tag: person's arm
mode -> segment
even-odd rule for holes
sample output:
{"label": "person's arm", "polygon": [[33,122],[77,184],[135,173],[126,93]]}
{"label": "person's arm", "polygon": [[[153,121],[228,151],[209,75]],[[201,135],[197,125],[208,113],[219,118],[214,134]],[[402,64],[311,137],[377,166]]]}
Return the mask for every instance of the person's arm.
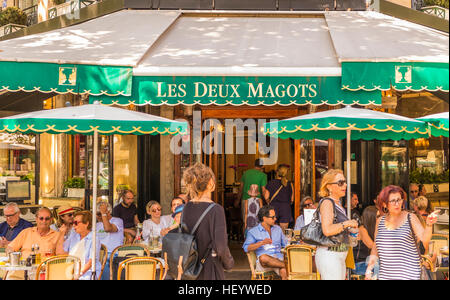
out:
{"label": "person's arm", "polygon": [[270,192],[267,188],[263,187],[262,192],[263,190],[263,196],[265,200],[265,202],[269,204],[270,202]]}
{"label": "person's arm", "polygon": [[235,208],[239,207],[239,206],[241,202],[242,197],[243,199],[243,187],[244,183],[242,181],[241,179],[239,187],[239,191],[235,201],[234,204],[234,206]]}
{"label": "person's arm", "polygon": [[291,196],[291,204],[293,204],[295,199],[294,200],[295,192],[294,187],[292,181],[291,184],[291,193],[292,191]]}
{"label": "person's arm", "polygon": [[217,258],[221,261],[222,265],[225,270],[229,270],[233,268],[234,264],[234,260],[230,252],[228,245],[228,241],[226,225],[225,213],[222,207],[218,207],[220,208],[215,208],[213,219],[214,241],[215,250],[217,254]]}
{"label": "person's arm", "polygon": [[136,225],[140,223],[139,219],[137,214],[135,214],[134,219],[134,224]]}
{"label": "person's arm", "polygon": [[267,238],[263,240],[252,244],[248,244],[246,253],[247,252],[255,251],[256,250],[262,246],[266,245],[267,244],[272,244],[272,240],[268,238]]}
{"label": "person's arm", "polygon": [[366,228],[362,225],[359,228],[359,233],[361,240],[367,247],[367,248],[372,249],[374,245],[374,241],[371,238]]}
{"label": "person's arm", "polygon": [[118,231],[118,229],[116,225],[110,222],[110,220],[106,214],[102,214],[102,221],[104,229],[105,232],[114,233]]}
{"label": "person's arm", "polygon": [[370,254],[368,263],[365,274],[365,278],[366,280],[370,280],[372,276],[372,271],[375,266],[375,265],[378,260],[378,254],[376,244],[376,238],[378,231],[379,223],[381,218],[378,218],[376,224],[376,229],[374,233],[374,241],[372,249],[371,247],[371,252]]}
{"label": "person's arm", "polygon": [[248,208],[248,200],[249,199],[243,201],[243,203],[245,212],[244,213],[244,227],[243,225],[244,232],[247,226],[247,222]]}
{"label": "person's arm", "polygon": [[328,201],[323,201],[320,207],[320,214],[323,234],[326,236],[331,236],[336,235],[340,233],[349,227],[358,228],[357,220],[347,220],[343,222],[339,223],[333,224],[334,218],[334,206],[333,208],[334,203],[331,202],[334,200],[326,200]]}
{"label": "person's arm", "polygon": [[411,213],[410,216],[411,224],[415,234],[416,234],[417,239],[422,242],[425,248],[427,248],[432,236],[433,224],[436,223],[437,219],[437,214],[438,210],[427,216],[425,228],[424,228],[420,222],[420,221],[416,215]]}

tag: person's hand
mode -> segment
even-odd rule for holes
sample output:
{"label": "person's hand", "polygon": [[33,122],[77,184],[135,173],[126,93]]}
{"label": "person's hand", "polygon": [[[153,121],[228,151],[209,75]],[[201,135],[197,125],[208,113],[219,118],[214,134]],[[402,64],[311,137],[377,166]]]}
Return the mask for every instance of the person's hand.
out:
{"label": "person's hand", "polygon": [[160,233],[162,238],[164,236],[169,232],[169,230],[170,228],[166,228],[162,229]]}
{"label": "person's hand", "polygon": [[80,276],[80,274],[76,274],[78,273],[74,274],[74,280],[79,280]]}
{"label": "person's hand", "polygon": [[272,240],[269,238],[264,239],[262,242],[261,240],[262,245],[271,244],[272,244]]}
{"label": "person's hand", "polygon": [[59,232],[63,235],[65,235],[67,233],[68,229],[68,227],[64,224],[59,228]]}
{"label": "person's hand", "polygon": [[344,222],[344,226],[348,228],[350,227],[351,228],[358,228],[358,223],[357,221],[352,219],[353,220],[348,220]]}
{"label": "person's hand", "polygon": [[426,222],[427,226],[431,226],[437,222],[437,215],[439,214],[440,210],[435,210],[435,211],[428,215],[427,220],[426,218]]}
{"label": "person's hand", "polygon": [[2,247],[6,247],[8,245],[8,241],[3,237],[0,237],[0,246]]}
{"label": "person's hand", "polygon": [[107,206],[103,204],[101,206],[100,204],[99,210],[102,215],[105,214],[107,214]]}
{"label": "person's hand", "polygon": [[372,280],[372,272],[366,272],[365,275],[365,280]]}

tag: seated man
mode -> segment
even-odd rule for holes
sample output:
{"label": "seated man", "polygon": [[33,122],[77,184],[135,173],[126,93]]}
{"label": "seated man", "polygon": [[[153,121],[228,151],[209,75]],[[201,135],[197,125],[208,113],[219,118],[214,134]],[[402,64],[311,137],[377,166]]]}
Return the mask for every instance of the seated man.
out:
{"label": "seated man", "polygon": [[20,218],[20,210],[17,204],[13,202],[6,204],[3,210],[4,216],[6,217],[6,221],[0,224],[0,247],[6,247],[12,240],[16,238],[19,233],[25,229],[33,226],[32,223]]}
{"label": "seated man", "polygon": [[255,251],[257,258],[256,270],[261,271],[269,269],[273,269],[278,272],[282,279],[286,281],[287,277],[286,268],[284,262],[283,255],[280,248],[284,248],[288,244],[280,226],[275,225],[275,209],[269,205],[265,205],[259,210],[258,214],[259,224],[248,231],[246,239],[243,246],[244,252]]}
{"label": "seated man", "polygon": [[[56,252],[56,246],[61,233],[55,231],[50,228],[52,221],[52,212],[46,207],[41,207],[36,214],[36,227],[31,227],[23,230],[8,246],[8,250],[13,252],[20,251],[22,252],[22,256],[25,260],[31,253],[32,245],[38,245],[41,257],[45,257],[48,254],[54,255]],[[22,271],[9,272],[7,279],[24,279],[24,272]]]}
{"label": "seated man", "polygon": [[139,222],[137,214],[137,208],[134,202],[134,193],[130,190],[124,190],[122,198],[123,201],[113,208],[113,212],[112,215],[123,220],[124,232],[126,239],[125,243],[129,244],[133,242],[136,236],[136,226]]}
{"label": "seated man", "polygon": [[122,219],[111,216],[112,209],[111,205],[107,202],[99,202],[97,205],[97,224],[96,228],[97,232],[97,236],[101,243],[107,247],[108,255],[107,259],[102,276],[101,280],[110,280],[110,257],[113,250],[119,246],[123,245],[124,233],[124,228]]}

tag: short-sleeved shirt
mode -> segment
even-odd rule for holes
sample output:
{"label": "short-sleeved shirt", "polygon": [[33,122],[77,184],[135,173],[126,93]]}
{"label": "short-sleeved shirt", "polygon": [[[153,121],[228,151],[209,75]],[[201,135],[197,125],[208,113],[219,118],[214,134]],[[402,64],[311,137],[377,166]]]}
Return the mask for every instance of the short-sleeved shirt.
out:
{"label": "short-sleeved shirt", "polygon": [[104,230],[104,226],[103,222],[98,222],[96,226],[97,232],[97,237],[101,243],[107,247],[108,253],[110,253],[117,247],[123,245],[124,233],[124,228],[122,219],[113,217],[108,221],[117,227],[117,232],[107,232]]}
{"label": "short-sleeved shirt", "polygon": [[255,243],[260,242],[269,237],[272,241],[272,244],[264,245],[255,250],[255,253],[258,259],[261,255],[266,254],[279,259],[283,260],[283,255],[281,252],[281,248],[285,248],[287,244],[287,240],[282,231],[281,227],[275,225],[271,227],[271,237],[268,231],[267,232],[260,222],[256,227],[253,228],[248,231],[246,239],[243,246],[244,251],[248,253],[248,246]]}
{"label": "short-sleeved shirt", "polygon": [[113,216],[122,219],[124,228],[131,228],[135,227],[134,218],[137,213],[137,209],[134,203],[129,206],[131,207],[125,207],[120,203],[114,207],[113,212]]}
{"label": "short-sleeved shirt", "polygon": [[[81,253],[85,254],[83,257],[79,257],[81,261],[82,268],[92,258],[92,254],[93,236],[91,231],[85,238],[81,240],[80,235],[76,234],[74,238],[70,239],[70,242],[64,245],[64,251],[69,253],[71,255],[78,256],[79,251],[74,251],[77,247],[81,247],[82,249]],[[99,273],[101,269],[101,265],[99,260],[100,246],[100,240],[96,238],[96,274],[100,274]],[[80,277],[81,280],[89,280],[91,277],[92,271],[90,270]]]}
{"label": "short-sleeved shirt", "polygon": [[252,184],[256,184],[258,185],[258,189],[260,194],[259,197],[262,198],[262,187],[265,187],[267,183],[267,176],[264,172],[254,169],[250,169],[243,173],[241,180],[243,184],[243,191],[242,200],[245,200],[251,197],[248,193],[249,189]]}
{"label": "short-sleeved shirt", "polygon": [[33,227],[32,223],[29,222],[21,218],[20,218],[17,224],[12,229],[6,221],[0,224],[0,237],[5,237],[6,241],[11,241],[16,238],[18,234],[22,231],[27,228]]}
{"label": "short-sleeved shirt", "polygon": [[26,259],[31,253],[32,245],[37,244],[39,245],[39,252],[45,256],[45,253],[50,251],[55,254],[56,249],[56,245],[59,237],[59,233],[51,229],[49,231],[46,235],[42,236],[37,232],[37,227],[32,227],[23,230],[8,246],[14,250],[12,251],[22,251],[22,256]]}
{"label": "short-sleeved shirt", "polygon": [[142,238],[147,241],[148,240],[150,236],[161,236],[161,230],[169,227],[171,224],[168,223],[169,220],[166,218],[160,218],[160,223],[158,224],[154,222],[150,219],[144,221],[143,223]]}

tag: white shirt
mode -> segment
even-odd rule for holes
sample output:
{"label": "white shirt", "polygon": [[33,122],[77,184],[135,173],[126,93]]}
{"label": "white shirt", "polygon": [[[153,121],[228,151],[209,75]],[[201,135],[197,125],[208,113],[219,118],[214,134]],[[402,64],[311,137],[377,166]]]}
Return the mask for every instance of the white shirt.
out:
{"label": "white shirt", "polygon": [[157,224],[150,219],[144,221],[143,224],[142,236],[143,240],[147,240],[151,236],[161,236],[161,230],[166,228],[170,226],[172,224],[168,223],[168,222],[167,218],[162,218],[161,216],[160,221],[160,222],[161,223]]}
{"label": "white shirt", "polygon": [[101,244],[105,245],[107,248],[109,254],[117,247],[123,245],[124,231],[123,220],[119,218],[113,217],[108,221],[117,227],[117,232],[105,232],[103,222],[98,222],[96,226],[97,228],[97,239],[99,239]]}
{"label": "white shirt", "polygon": [[168,225],[167,227],[171,226],[173,224],[174,220],[175,219],[173,219],[171,214],[166,215],[162,216],[161,217],[161,222],[163,222]]}

